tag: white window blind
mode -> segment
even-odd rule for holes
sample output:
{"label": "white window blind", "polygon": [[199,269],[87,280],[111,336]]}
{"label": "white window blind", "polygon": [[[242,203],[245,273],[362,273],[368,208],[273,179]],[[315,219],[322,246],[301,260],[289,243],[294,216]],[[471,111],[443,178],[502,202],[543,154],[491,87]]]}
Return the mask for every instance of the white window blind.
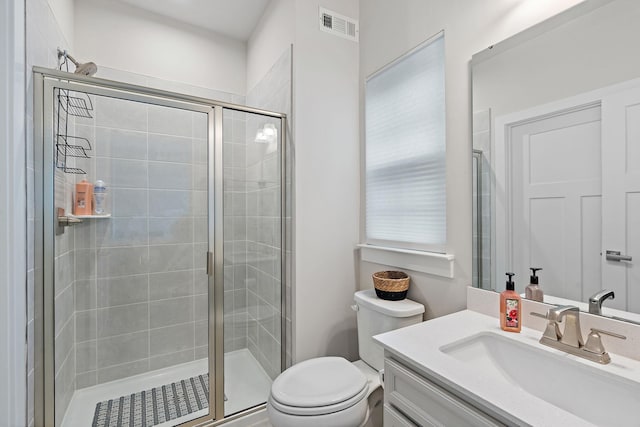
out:
{"label": "white window blind", "polygon": [[378,72],[367,80],[365,101],[366,143],[366,243],[405,249],[414,249],[437,252],[444,252],[446,242],[445,121],[444,36],[441,34]]}

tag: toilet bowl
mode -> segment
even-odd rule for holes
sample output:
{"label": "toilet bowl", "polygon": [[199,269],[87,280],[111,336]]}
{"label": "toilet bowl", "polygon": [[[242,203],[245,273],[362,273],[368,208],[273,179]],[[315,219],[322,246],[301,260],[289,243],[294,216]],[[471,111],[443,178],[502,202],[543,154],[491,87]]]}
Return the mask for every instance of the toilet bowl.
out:
{"label": "toilet bowl", "polygon": [[[352,363],[341,357],[320,357],[299,363],[283,373],[273,383],[267,406],[267,411],[272,425],[280,427],[308,426],[312,427],[329,426],[362,426],[367,419],[369,410],[368,398],[372,392],[380,386],[377,373],[365,364]],[[365,374],[367,368],[370,372]]]}
{"label": "toilet bowl", "polygon": [[320,357],[300,362],[281,373],[273,382],[267,404],[267,414],[272,425],[276,427],[361,427],[371,425],[371,419],[377,420],[377,425],[381,425],[381,416],[372,416],[373,412],[382,410],[382,399],[380,373],[383,367],[383,350],[372,339],[373,335],[421,322],[425,306],[409,300],[389,301],[378,299],[373,290],[357,292],[354,296],[358,322],[359,352],[362,359],[352,363],[341,357]]}

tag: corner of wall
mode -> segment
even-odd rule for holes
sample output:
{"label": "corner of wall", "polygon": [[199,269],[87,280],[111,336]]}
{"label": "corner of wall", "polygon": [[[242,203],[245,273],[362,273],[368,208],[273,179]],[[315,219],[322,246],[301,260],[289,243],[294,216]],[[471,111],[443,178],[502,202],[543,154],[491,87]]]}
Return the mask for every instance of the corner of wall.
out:
{"label": "corner of wall", "polygon": [[252,91],[282,54],[294,41],[294,0],[271,0],[255,28],[247,43],[247,77],[246,86],[247,94]]}
{"label": "corner of wall", "polygon": [[75,23],[75,14],[74,10],[75,6],[75,0],[46,0],[51,10],[53,17],[57,23],[64,38],[67,41],[69,50],[73,48]]}

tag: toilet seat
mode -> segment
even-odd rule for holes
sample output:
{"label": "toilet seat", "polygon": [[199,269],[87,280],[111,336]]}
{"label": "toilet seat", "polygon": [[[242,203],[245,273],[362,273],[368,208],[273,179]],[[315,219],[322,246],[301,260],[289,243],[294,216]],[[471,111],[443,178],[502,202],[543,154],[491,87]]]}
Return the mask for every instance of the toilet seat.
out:
{"label": "toilet seat", "polygon": [[280,375],[272,384],[270,402],[274,409],[287,414],[308,416],[328,414],[344,410],[355,405],[367,396],[369,387],[366,376],[355,366],[344,358],[338,357],[321,357],[302,362],[293,366]]}
{"label": "toilet seat", "polygon": [[299,407],[284,405],[280,403],[271,396],[270,403],[275,409],[285,414],[307,416],[316,416],[334,413],[348,409],[358,404],[362,400],[364,399],[368,391],[366,386],[362,391],[352,398],[337,404],[314,407]]}

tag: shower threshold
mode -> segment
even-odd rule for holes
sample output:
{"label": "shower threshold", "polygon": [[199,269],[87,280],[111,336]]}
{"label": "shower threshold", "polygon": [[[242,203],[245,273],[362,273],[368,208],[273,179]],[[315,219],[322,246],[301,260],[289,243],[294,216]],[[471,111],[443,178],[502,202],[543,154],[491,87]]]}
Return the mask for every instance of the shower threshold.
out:
{"label": "shower threshold", "polygon": [[[206,373],[208,369],[208,359],[201,359],[196,361],[181,364],[82,389],[75,391],[64,418],[61,427],[91,426],[97,404],[101,402],[179,381]],[[247,348],[225,353],[225,416],[238,412],[262,403],[266,402],[272,381]],[[167,422],[155,425],[161,427],[173,426],[205,415],[209,412],[207,408]]]}

